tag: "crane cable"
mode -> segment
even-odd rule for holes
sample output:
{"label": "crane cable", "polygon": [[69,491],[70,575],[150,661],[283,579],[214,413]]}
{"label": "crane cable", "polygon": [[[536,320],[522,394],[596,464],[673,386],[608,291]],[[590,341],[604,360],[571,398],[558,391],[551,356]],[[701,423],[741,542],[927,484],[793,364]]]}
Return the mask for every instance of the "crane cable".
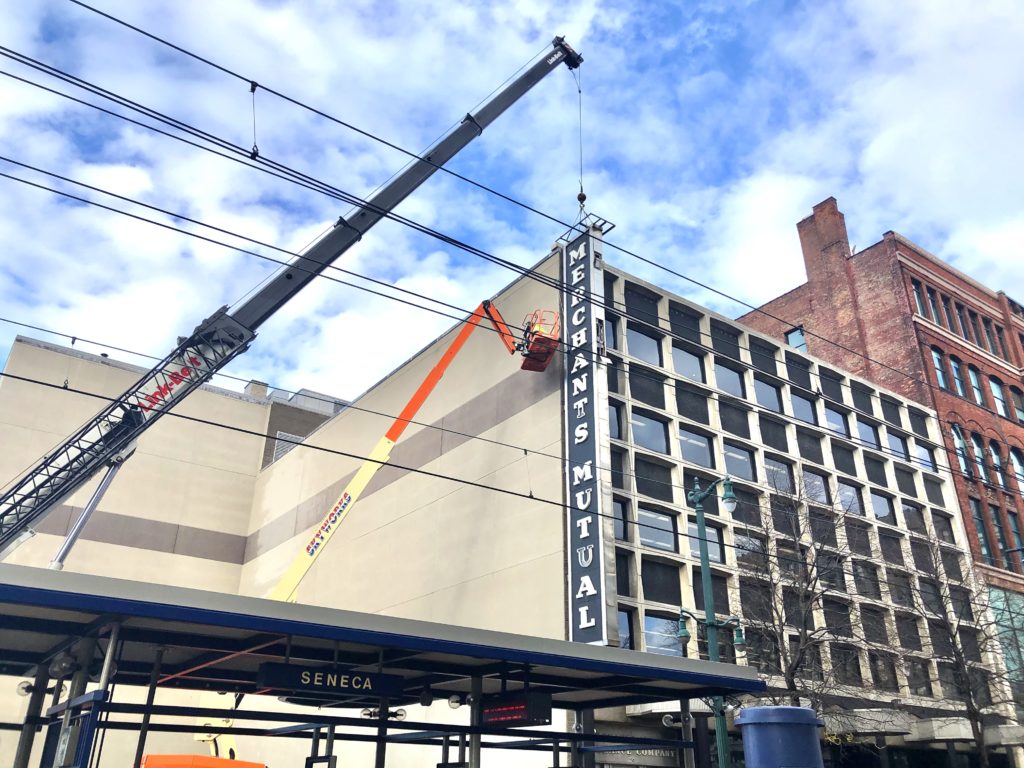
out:
{"label": "crane cable", "polygon": [[584,191],[583,175],[584,171],[583,148],[583,114],[582,91],[581,75],[578,70],[569,70],[576,83],[578,95],[578,139],[579,161],[579,192],[577,196],[577,200],[579,204],[579,210],[575,225],[579,225],[586,218],[585,204],[587,197]]}

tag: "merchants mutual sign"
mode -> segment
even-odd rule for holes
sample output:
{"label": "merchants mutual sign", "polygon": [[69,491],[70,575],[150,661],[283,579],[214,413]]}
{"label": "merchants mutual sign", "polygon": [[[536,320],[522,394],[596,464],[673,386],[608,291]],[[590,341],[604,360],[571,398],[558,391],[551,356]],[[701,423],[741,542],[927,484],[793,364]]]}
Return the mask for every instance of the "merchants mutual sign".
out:
{"label": "merchants mutual sign", "polygon": [[338,696],[357,695],[361,697],[391,697],[401,694],[403,687],[403,679],[397,676],[374,673],[358,672],[330,667],[311,667],[298,665],[274,663],[266,663],[259,667],[258,686],[268,688],[322,694],[326,696]]}
{"label": "merchants mutual sign", "polygon": [[603,352],[603,276],[596,269],[592,238],[585,234],[563,249],[562,279],[565,284],[563,315],[564,342],[566,353],[564,390],[565,440],[567,455],[566,485],[569,573],[568,587],[570,639],[579,642],[604,644],[608,640],[605,614],[602,497],[599,468],[600,444],[598,433],[598,363]]}

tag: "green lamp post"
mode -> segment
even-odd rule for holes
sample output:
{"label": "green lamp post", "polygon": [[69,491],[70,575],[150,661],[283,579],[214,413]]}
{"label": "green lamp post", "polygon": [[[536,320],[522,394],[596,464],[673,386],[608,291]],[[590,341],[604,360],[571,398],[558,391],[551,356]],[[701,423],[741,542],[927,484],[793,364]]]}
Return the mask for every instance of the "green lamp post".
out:
{"label": "green lamp post", "polygon": [[[693,489],[687,496],[695,511],[702,583],[704,618],[700,619],[684,609],[680,609],[678,634],[684,654],[690,636],[686,626],[687,616],[705,625],[709,661],[719,662],[718,629],[734,628],[734,643],[739,650],[746,646],[739,618],[734,616],[720,621],[716,619],[707,538],[707,529],[702,502],[713,493],[720,482],[723,490],[721,498],[723,507],[730,515],[735,511],[738,501],[734,493],[731,478],[727,475],[710,483],[706,489],[701,490],[698,478],[694,479]],[[715,723],[715,734],[719,768],[730,768],[728,737],[723,698],[717,695],[713,700]]]}

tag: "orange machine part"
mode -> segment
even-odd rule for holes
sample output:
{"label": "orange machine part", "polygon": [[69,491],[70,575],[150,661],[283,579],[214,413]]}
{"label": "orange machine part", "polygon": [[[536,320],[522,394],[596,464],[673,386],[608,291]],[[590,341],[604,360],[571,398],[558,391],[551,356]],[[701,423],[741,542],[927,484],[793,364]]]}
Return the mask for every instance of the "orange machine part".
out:
{"label": "orange machine part", "polygon": [[558,313],[551,310],[537,310],[524,320],[525,336],[525,348],[523,352],[524,358],[521,369],[529,371],[542,372],[547,368],[557,349],[560,342],[560,325]]}
{"label": "orange machine part", "polygon": [[267,768],[265,764],[246,761],[232,760],[225,758],[200,755],[144,755],[142,762],[142,768]]}

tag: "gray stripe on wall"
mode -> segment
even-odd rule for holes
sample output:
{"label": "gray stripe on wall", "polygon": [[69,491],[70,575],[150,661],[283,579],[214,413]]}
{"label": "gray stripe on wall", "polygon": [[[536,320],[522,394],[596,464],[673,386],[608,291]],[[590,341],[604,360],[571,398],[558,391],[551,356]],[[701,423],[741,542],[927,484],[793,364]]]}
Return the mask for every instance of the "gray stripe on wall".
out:
{"label": "gray stripe on wall", "polygon": [[[282,514],[247,536],[110,512],[96,510],[81,535],[82,539],[239,565],[249,562],[320,521],[354,475],[354,471]],[[431,425],[448,431],[426,428],[397,444],[392,452],[391,462],[416,469],[423,467],[477,435],[485,432],[519,413],[559,389],[558,365],[541,374],[525,377],[514,374],[459,406]],[[82,508],[61,504],[35,526],[39,533],[65,536]],[[362,496],[369,496],[408,474],[408,470],[386,467],[379,471]]]}

